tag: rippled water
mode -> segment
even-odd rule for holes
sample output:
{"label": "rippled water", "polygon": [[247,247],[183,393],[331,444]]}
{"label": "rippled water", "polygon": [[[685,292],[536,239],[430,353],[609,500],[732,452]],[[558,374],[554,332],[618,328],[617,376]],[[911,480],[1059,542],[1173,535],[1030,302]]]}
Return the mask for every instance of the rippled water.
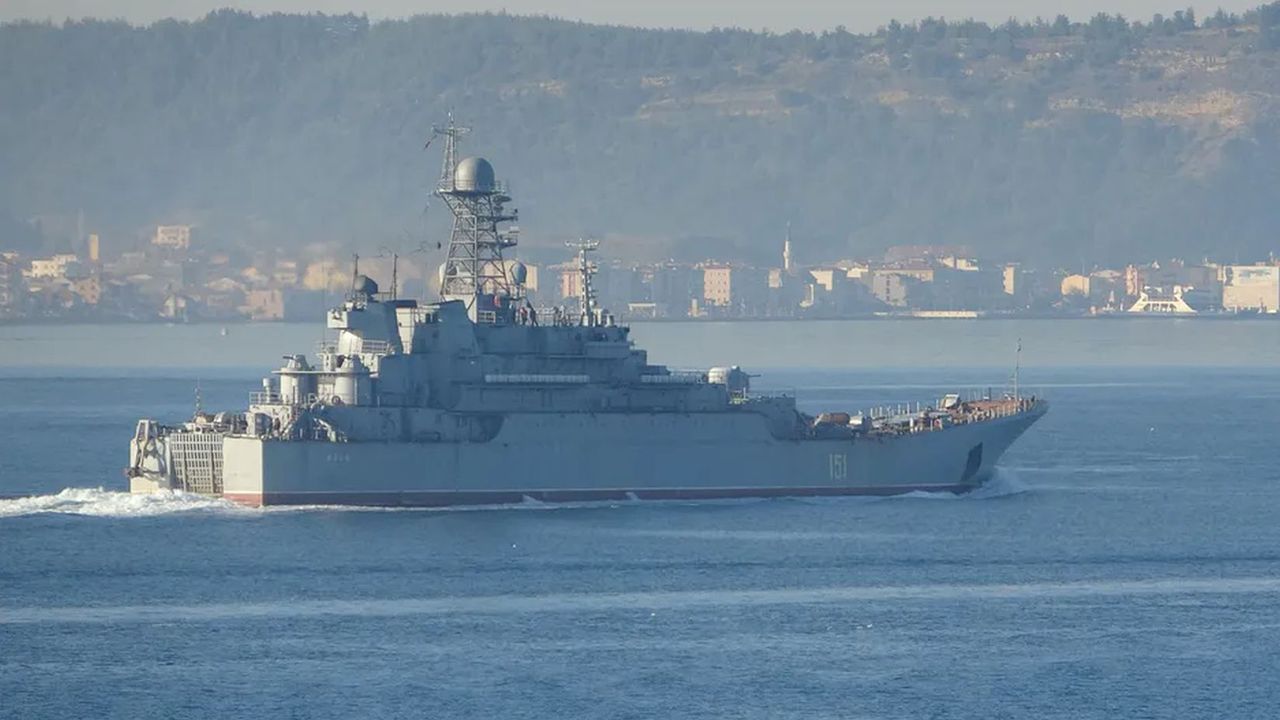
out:
{"label": "rippled water", "polygon": [[[191,411],[193,377],[49,378],[13,369],[0,378],[0,492],[32,495],[0,501],[0,717],[452,717],[959,718],[1274,717],[1280,694],[1280,466],[1272,417],[1280,406],[1280,372],[1264,369],[1124,368],[1028,369],[1023,380],[1048,391],[1054,408],[1008,455],[994,485],[970,496],[598,503],[428,510],[248,509],[183,493],[135,498],[121,492],[126,439],[138,414],[178,417]],[[1000,384],[1005,370],[936,369],[771,371],[762,381],[796,390],[803,405],[856,407],[898,400],[926,400],[946,389]],[[200,382],[206,407],[234,406],[255,384],[252,375],[226,370]]]}

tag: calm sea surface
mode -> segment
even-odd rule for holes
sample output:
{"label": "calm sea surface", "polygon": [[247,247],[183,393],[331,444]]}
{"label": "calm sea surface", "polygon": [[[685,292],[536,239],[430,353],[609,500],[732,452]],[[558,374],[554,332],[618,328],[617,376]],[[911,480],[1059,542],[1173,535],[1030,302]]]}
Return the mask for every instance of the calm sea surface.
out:
{"label": "calm sea surface", "polygon": [[320,334],[304,326],[182,327],[0,327],[0,493],[30,496],[0,501],[0,718],[136,717],[461,718],[1273,718],[1280,707],[1280,461],[1275,418],[1280,412],[1280,325],[1267,322],[917,322],[645,325],[635,329],[655,361],[690,367],[736,361],[762,372],[761,385],[793,389],[804,407],[856,408],[1005,383],[1018,336],[1024,340],[1022,383],[1050,396],[1053,410],[1007,454],[995,482],[972,496],[596,504],[431,510],[241,509],[210,499],[122,494],[127,440],[139,415],[178,419],[190,413],[197,380],[206,408],[237,408],[282,353],[312,346]]}

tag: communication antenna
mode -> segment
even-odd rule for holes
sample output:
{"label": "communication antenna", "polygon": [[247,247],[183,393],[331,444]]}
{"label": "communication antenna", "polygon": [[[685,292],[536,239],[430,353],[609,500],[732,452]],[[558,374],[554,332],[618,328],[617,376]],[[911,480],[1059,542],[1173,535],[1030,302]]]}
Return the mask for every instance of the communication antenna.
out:
{"label": "communication antenna", "polygon": [[[324,280],[321,286],[321,307],[328,308],[328,303],[327,296],[328,286],[332,278],[332,267],[330,261],[326,259],[323,263]],[[323,346],[326,339],[327,324],[319,324],[320,332],[320,346]]]}
{"label": "communication antenna", "polygon": [[424,145],[424,151],[428,149],[431,143],[438,137],[445,137],[445,148],[438,188],[440,191],[453,190],[457,159],[457,139],[470,133],[472,129],[468,126],[459,126],[455,122],[452,110],[447,114],[447,124],[443,126],[433,126],[431,135]]}
{"label": "communication antenna", "polygon": [[380,249],[380,253],[378,257],[390,257],[392,261],[391,297],[393,300],[398,298],[398,263],[399,253],[391,248],[385,246]]}
{"label": "communication antenna", "polygon": [[194,398],[194,413],[197,418],[202,415],[202,398],[200,381],[198,378],[195,383]]}
{"label": "communication antenna", "polygon": [[1013,391],[1014,399],[1020,399],[1019,379],[1020,371],[1020,362],[1022,347],[1020,336],[1017,341],[1015,356],[1015,366],[1012,379],[1013,383]]}
{"label": "communication antenna", "polygon": [[[426,238],[418,239],[409,229],[403,229],[400,236],[404,242],[400,247],[413,247],[403,253],[386,246],[381,248],[382,257],[391,256],[393,261],[393,298],[398,297],[399,287],[397,281],[398,258],[402,255],[408,256],[413,255],[425,255],[429,253],[428,242]],[[437,250],[440,246],[440,242],[436,242]]]}

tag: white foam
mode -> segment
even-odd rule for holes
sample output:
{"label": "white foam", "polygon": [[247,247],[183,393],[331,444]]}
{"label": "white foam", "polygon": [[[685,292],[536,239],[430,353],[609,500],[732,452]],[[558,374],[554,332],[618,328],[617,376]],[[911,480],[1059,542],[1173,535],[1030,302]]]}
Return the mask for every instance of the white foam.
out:
{"label": "white foam", "polygon": [[164,491],[148,494],[135,494],[98,488],[67,488],[56,494],[32,496],[12,499],[0,500],[0,518],[45,514],[57,514],[102,517],[145,517],[183,513],[242,512],[247,510],[224,499],[177,491]]}
{"label": "white foam", "polygon": [[313,504],[255,507],[240,505],[226,499],[179,491],[163,490],[154,493],[140,494],[96,488],[66,488],[59,493],[0,500],[0,518],[48,514],[119,518],[148,517],[187,513],[223,514],[235,517],[249,517],[267,514],[309,512],[361,512],[365,513],[406,512],[543,511],[578,508],[611,507],[618,505],[618,501],[590,501],[567,503],[545,503],[526,496],[522,502],[503,504],[460,505],[440,507],[399,507]]}
{"label": "white foam", "polygon": [[1030,491],[1032,488],[1021,480],[1017,473],[1007,468],[996,467],[986,482],[974,490],[961,497],[978,500],[999,498],[1022,494]]}
{"label": "white foam", "polygon": [[891,496],[870,498],[877,501],[910,499],[917,500],[939,500],[958,501],[985,500],[1013,496],[1028,492],[1033,488],[1018,478],[1016,473],[1008,469],[997,467],[983,484],[966,493],[958,493],[947,491],[932,491],[920,490]]}
{"label": "white foam", "polygon": [[[317,505],[276,506],[257,508],[242,506],[225,499],[178,491],[165,490],[142,495],[100,488],[66,488],[59,493],[0,500],[0,518],[47,514],[126,518],[159,516],[186,513],[222,513],[240,516],[287,512],[451,512],[524,510],[542,511],[617,507],[621,505],[712,505],[769,502],[771,498],[754,498],[641,500],[629,493],[627,499],[546,503],[526,495],[519,503],[447,506],[443,507],[396,507]],[[791,498],[804,502],[875,501],[897,498],[943,500],[988,499],[1020,494],[1030,489],[1011,472],[997,467],[990,479],[982,486],[964,495],[947,492],[913,492],[888,498],[853,497]]]}
{"label": "white foam", "polygon": [[1024,483],[1012,470],[996,467],[988,481],[970,491],[962,493],[958,493],[948,490],[917,490],[893,495],[840,495],[801,497],[790,498],[796,502],[817,504],[836,503],[869,503],[892,502],[904,500],[959,501],[986,500],[1017,495],[1031,491],[1034,487]]}

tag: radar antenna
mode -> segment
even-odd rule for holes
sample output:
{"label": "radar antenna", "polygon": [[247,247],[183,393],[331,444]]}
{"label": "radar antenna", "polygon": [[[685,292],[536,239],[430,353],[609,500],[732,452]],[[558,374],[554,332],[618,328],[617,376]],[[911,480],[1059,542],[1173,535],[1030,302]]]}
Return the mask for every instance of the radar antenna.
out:
{"label": "radar antenna", "polygon": [[457,140],[470,129],[456,125],[450,113],[448,126],[434,128],[435,136],[445,136],[446,142],[441,178],[435,194],[448,206],[454,218],[447,255],[441,271],[440,293],[443,300],[460,300],[466,303],[469,315],[474,322],[504,324],[513,321],[521,296],[519,286],[509,278],[510,271],[503,256],[503,250],[516,246],[518,229],[508,224],[518,221],[518,211],[505,209],[504,205],[511,200],[504,186],[497,182],[492,164],[480,157],[457,158]]}
{"label": "radar antenna", "polygon": [[599,246],[599,240],[581,238],[576,241],[567,241],[566,246],[577,251],[581,304],[581,311],[580,324],[587,326],[596,326],[599,319],[596,304],[596,293],[593,282],[593,278],[597,268],[588,258],[588,253],[597,250]]}

